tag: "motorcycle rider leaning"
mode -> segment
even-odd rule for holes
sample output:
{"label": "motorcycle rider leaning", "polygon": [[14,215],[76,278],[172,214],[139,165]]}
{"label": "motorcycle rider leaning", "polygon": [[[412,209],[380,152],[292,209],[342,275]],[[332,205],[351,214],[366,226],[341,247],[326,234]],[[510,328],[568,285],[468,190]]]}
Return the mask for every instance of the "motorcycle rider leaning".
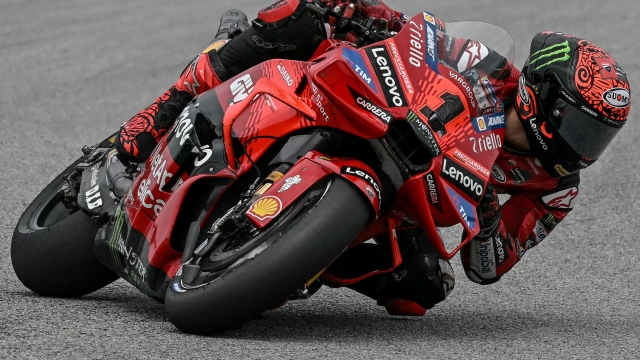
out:
{"label": "motorcycle rider leaning", "polygon": [[[470,85],[484,93],[504,94],[494,106],[504,105],[505,119],[506,133],[502,150],[491,171],[492,175],[478,210],[482,230],[461,252],[461,259],[468,279],[480,284],[490,284],[497,281],[517,263],[528,250],[541,242],[571,210],[578,192],[580,171],[596,161],[625,123],[630,109],[630,88],[626,75],[611,56],[592,43],[568,34],[544,32],[536,35],[531,42],[530,55],[521,72],[494,51],[473,40],[452,38],[444,33],[438,39],[440,61],[461,74]],[[301,0],[280,0],[261,11],[250,25],[242,11],[231,10],[224,13],[216,40],[187,66],[176,83],[150,105],[123,125],[115,142],[120,158],[133,162],[145,161],[186,104],[197,95],[266,60],[277,58],[308,60],[322,40],[319,20],[308,12]],[[422,231],[417,229],[398,232],[404,264],[389,275],[376,275],[349,287],[376,300],[393,315],[423,315],[425,311],[446,298],[455,285],[453,270],[448,262],[441,259]],[[390,267],[390,255],[384,246],[366,243],[346,251],[329,269],[331,273],[346,277],[354,277],[370,271]],[[373,17],[384,20],[382,25],[398,32],[402,28],[404,16],[379,0],[362,0],[354,3],[346,0],[317,0],[346,16]],[[497,193],[512,195],[504,204],[500,204]],[[477,102],[493,103],[488,95]],[[353,41],[351,34],[342,34],[343,38]],[[474,124],[481,132],[486,124]],[[468,141],[481,141],[471,136]]]}

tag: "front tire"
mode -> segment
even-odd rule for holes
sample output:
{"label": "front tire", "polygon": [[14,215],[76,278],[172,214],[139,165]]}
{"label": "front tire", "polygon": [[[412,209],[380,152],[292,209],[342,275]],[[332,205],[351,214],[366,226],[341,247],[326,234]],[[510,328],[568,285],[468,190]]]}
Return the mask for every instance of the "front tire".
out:
{"label": "front tire", "polygon": [[360,192],[352,185],[342,178],[334,178],[322,196],[316,203],[293,216],[280,228],[270,235],[266,243],[271,243],[265,249],[213,281],[194,288],[184,286],[179,275],[174,278],[165,298],[165,308],[170,321],[183,332],[206,335],[233,328],[275,306],[325,268],[351,244],[370,217],[369,206]]}
{"label": "front tire", "polygon": [[61,297],[78,297],[93,292],[116,280],[118,276],[99,263],[94,251],[94,239],[99,227],[83,211],[67,209],[55,195],[65,183],[64,176],[74,171],[75,167],[80,161],[78,160],[59,175],[42,191],[23,213],[14,231],[11,246],[11,259],[15,273],[20,281],[32,291],[44,296]]}

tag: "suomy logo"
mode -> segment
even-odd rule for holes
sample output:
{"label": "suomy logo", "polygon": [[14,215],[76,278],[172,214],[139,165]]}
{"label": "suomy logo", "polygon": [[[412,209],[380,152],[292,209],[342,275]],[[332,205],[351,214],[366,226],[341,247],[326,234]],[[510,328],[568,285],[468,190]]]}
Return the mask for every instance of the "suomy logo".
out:
{"label": "suomy logo", "polygon": [[407,106],[407,102],[402,91],[399,86],[399,79],[391,61],[389,54],[384,46],[379,46],[367,49],[368,56],[375,69],[377,75],[383,85],[383,90],[386,99],[389,105],[399,107]]}
{"label": "suomy logo", "polygon": [[608,90],[603,94],[603,98],[606,103],[613,107],[620,108],[625,108],[629,106],[630,93],[627,89],[621,88],[615,88]]}

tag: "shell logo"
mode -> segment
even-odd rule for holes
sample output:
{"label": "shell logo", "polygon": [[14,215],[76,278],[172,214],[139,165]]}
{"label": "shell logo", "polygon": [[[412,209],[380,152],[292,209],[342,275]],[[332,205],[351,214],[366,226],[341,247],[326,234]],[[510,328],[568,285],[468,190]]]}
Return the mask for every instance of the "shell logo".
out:
{"label": "shell logo", "polygon": [[261,221],[271,218],[273,218],[279,214],[282,207],[281,199],[273,196],[267,196],[255,202],[247,212],[247,215],[251,215]]}

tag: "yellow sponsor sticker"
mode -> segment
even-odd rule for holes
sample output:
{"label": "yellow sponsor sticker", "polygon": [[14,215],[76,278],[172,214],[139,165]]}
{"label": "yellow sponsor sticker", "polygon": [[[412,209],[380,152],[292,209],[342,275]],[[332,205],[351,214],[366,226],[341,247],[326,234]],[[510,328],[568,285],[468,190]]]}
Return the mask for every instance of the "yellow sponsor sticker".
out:
{"label": "yellow sponsor sticker", "polygon": [[554,167],[558,173],[558,174],[562,176],[566,176],[570,175],[570,172],[566,170],[563,166],[559,165],[555,165]]}
{"label": "yellow sponsor sticker", "polygon": [[218,50],[230,40],[217,40],[210,44],[203,52],[204,53],[208,53],[213,50]]}
{"label": "yellow sponsor sticker", "polygon": [[269,218],[273,218],[278,215],[282,207],[282,204],[280,199],[274,196],[266,196],[253,204],[247,214],[252,216],[256,218],[261,221],[263,221]]}

